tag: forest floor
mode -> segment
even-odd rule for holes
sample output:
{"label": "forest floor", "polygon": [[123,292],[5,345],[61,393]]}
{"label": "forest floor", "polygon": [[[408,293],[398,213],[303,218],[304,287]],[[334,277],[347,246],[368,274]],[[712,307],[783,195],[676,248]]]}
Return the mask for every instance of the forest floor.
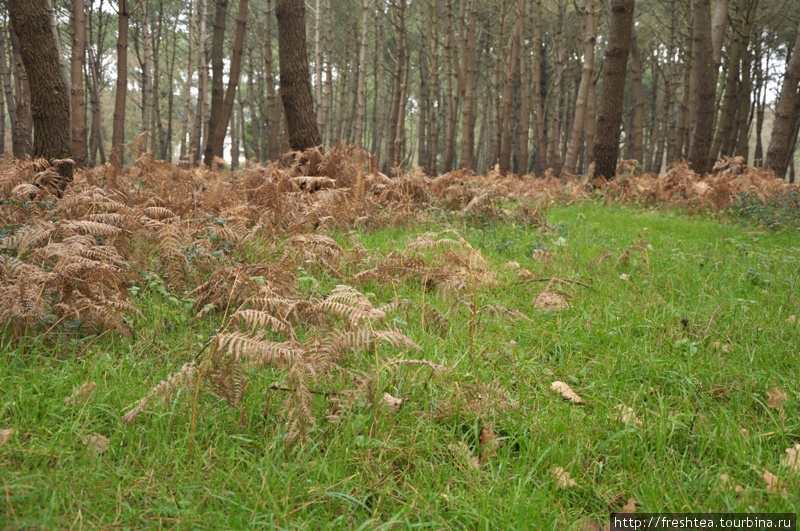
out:
{"label": "forest floor", "polygon": [[[609,205],[602,196],[513,199],[497,196],[489,209],[468,208],[481,193],[455,199],[443,192],[437,202],[455,201],[459,208],[414,210],[429,198],[408,178],[403,184],[353,182],[346,207],[320,177],[273,175],[261,185],[270,207],[234,210],[209,205],[235,192],[207,184],[186,195],[164,193],[166,182],[145,182],[158,168],[121,183],[112,175],[89,176],[64,198],[19,197],[26,189],[7,190],[3,270],[1,298],[9,322],[0,344],[0,523],[4,528],[371,529],[602,529],[610,511],[665,512],[794,512],[800,504],[799,286],[800,250],[796,228],[766,229],[785,218],[765,202],[738,203],[738,210],[761,224],[744,223],[727,212],[695,212],[657,204]],[[352,207],[369,195],[362,188],[395,206]],[[15,293],[42,299],[10,311]],[[289,180],[295,187],[270,195],[264,186]],[[255,177],[244,175],[237,183],[252,195]],[[313,210],[329,194],[337,211]],[[176,265],[170,245],[187,257]],[[279,230],[262,222],[267,209]]]}

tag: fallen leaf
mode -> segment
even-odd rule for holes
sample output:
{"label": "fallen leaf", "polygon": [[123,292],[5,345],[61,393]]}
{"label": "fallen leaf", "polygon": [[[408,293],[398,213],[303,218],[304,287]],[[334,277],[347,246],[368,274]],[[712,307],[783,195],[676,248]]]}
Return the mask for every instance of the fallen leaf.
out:
{"label": "fallen leaf", "polygon": [[514,261],[508,261],[510,262],[506,262],[501,266],[505,269],[510,270],[515,270],[520,269],[520,265],[518,262]]}
{"label": "fallen leaf", "polygon": [[629,514],[634,513],[638,504],[634,497],[630,497],[625,505],[620,511],[620,513],[624,513]]}
{"label": "fallen leaf", "polygon": [[480,470],[480,460],[478,456],[473,456],[466,444],[462,441],[458,442],[460,443],[448,445],[448,448],[459,458],[465,459],[471,468],[475,470]]}
{"label": "fallen leaf", "polygon": [[741,434],[745,437],[749,437],[749,430],[743,427],[740,427],[739,430]]}
{"label": "fallen leaf", "polygon": [[565,470],[561,467],[554,467],[551,471],[551,476],[556,480],[556,484],[559,489],[565,489],[579,486],[571,477],[570,473]]}
{"label": "fallen leaf", "polygon": [[386,392],[383,392],[383,403],[389,407],[396,410],[401,408],[404,402],[404,400],[400,398],[397,398]]}
{"label": "fallen leaf", "polygon": [[553,262],[551,253],[542,249],[535,249],[532,253],[532,257],[536,262],[548,264]]}
{"label": "fallen leaf", "polygon": [[517,273],[518,278],[525,280],[532,279],[536,276],[530,271],[526,269],[520,269]]}
{"label": "fallen leaf", "polygon": [[800,472],[800,443],[795,443],[793,447],[787,448],[785,451],[787,455],[783,456],[781,463],[784,466],[789,468],[795,472]]}
{"label": "fallen leaf", "polygon": [[71,405],[84,404],[89,402],[96,387],[96,382],[89,382],[83,384],[64,400],[65,405]]}
{"label": "fallen leaf", "polygon": [[518,344],[517,341],[516,341],[512,339],[507,343],[511,346],[516,346]]}
{"label": "fallen leaf", "polygon": [[626,282],[630,280],[630,276],[627,274],[623,274],[625,273],[621,274],[619,278],[623,281],[627,281]]}
{"label": "fallen leaf", "polygon": [[763,478],[767,484],[767,492],[772,493],[786,492],[787,488],[783,484],[778,477],[773,474],[765,469],[763,474]]}
{"label": "fallen leaf", "polygon": [[767,405],[771,408],[777,409],[781,409],[784,401],[788,398],[786,392],[778,388],[774,388],[767,391]]}
{"label": "fallen leaf", "polygon": [[110,445],[110,440],[102,435],[96,434],[91,434],[93,435],[88,435],[84,438],[84,442],[94,453],[98,455],[103,453],[109,449]]}
{"label": "fallen leaf", "polygon": [[637,426],[641,426],[642,424],[641,420],[637,419],[633,409],[624,405],[625,404],[620,404],[614,407],[617,411],[616,414],[611,417],[627,425],[630,422]]}
{"label": "fallen leaf", "polygon": [[578,522],[577,531],[603,531],[604,528],[603,525],[592,519],[589,518],[585,518]]}
{"label": "fallen leaf", "polygon": [[538,294],[534,300],[534,306],[539,309],[546,310],[563,310],[569,307],[567,300],[560,294],[555,292],[545,291]]}
{"label": "fallen leaf", "polygon": [[560,381],[556,381],[551,384],[551,389],[561,394],[562,397],[567,400],[574,404],[584,404],[585,402],[582,398],[573,391],[571,389],[566,383]]}
{"label": "fallen leaf", "polygon": [[728,353],[732,352],[733,348],[733,347],[730,343],[726,343],[722,345],[722,352],[724,353]]}
{"label": "fallen leaf", "polygon": [[793,314],[786,318],[785,322],[788,324],[793,324],[795,323],[797,319],[796,315]]}
{"label": "fallen leaf", "polygon": [[15,430],[12,428],[5,429],[0,429],[0,446],[7,444],[10,440],[13,435]]}
{"label": "fallen leaf", "polygon": [[722,473],[719,478],[721,486],[725,489],[730,489],[732,488],[738,493],[744,492],[745,489],[740,485],[735,485],[734,486],[735,482],[729,475]]}
{"label": "fallen leaf", "polygon": [[500,444],[497,440],[497,436],[493,431],[486,427],[482,427],[480,434],[480,443],[482,450],[481,461],[486,462],[491,457],[495,456]]}

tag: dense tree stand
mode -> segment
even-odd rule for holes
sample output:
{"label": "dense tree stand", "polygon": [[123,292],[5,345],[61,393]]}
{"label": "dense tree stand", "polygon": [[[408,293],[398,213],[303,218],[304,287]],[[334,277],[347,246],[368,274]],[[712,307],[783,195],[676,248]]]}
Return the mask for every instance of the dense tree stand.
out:
{"label": "dense tree stand", "polygon": [[8,4],[9,13],[20,42],[20,52],[30,84],[32,113],[34,132],[33,157],[41,157],[56,162],[58,172],[62,178],[59,187],[62,191],[73,178],[73,163],[64,160],[71,158],[71,147],[70,132],[71,126],[69,97],[59,64],[59,55],[54,38],[44,0],[10,0]]}
{"label": "dense tree stand", "polygon": [[280,91],[286,118],[290,145],[293,150],[301,151],[322,144],[314,110],[310,72],[306,44],[305,21],[305,9],[303,0],[278,0],[276,11],[278,23],[279,56],[280,64]]}

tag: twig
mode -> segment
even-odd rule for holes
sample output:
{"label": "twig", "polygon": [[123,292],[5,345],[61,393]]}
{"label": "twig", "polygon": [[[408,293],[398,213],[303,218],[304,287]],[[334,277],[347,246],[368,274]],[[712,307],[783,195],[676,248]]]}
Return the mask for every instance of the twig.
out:
{"label": "twig", "polygon": [[570,284],[579,285],[587,288],[591,288],[591,285],[585,283],[577,280],[565,279],[554,277],[544,277],[540,278],[525,279],[523,282],[552,282],[566,284]]}
{"label": "twig", "polygon": [[[331,396],[340,396],[340,393],[331,391],[324,391],[308,390],[312,394],[319,395],[328,397]],[[272,390],[279,391],[289,392],[293,392],[296,390],[286,387],[279,386],[273,385],[268,388],[271,392]]]}

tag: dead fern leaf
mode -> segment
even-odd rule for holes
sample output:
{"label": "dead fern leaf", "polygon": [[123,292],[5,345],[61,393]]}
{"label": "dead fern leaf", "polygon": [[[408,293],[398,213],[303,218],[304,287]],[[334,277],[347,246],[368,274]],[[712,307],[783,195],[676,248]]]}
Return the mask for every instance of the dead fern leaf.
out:
{"label": "dead fern leaf", "polygon": [[561,467],[555,467],[551,469],[551,476],[555,479],[557,488],[562,489],[566,489],[570,488],[579,487],[578,483],[574,481],[571,477],[570,473]]}
{"label": "dead fern leaf", "polygon": [[94,455],[99,455],[107,451],[110,447],[110,440],[102,435],[98,434],[92,434],[84,437],[84,444],[92,451]]}
{"label": "dead fern leaf", "polygon": [[122,421],[127,424],[131,424],[141,411],[145,409],[154,398],[162,398],[168,400],[180,390],[186,388],[190,388],[194,381],[198,371],[197,367],[193,361],[183,365],[180,371],[160,382],[149,391],[147,395],[138,402],[134,408],[122,417]]}
{"label": "dead fern leaf", "polygon": [[85,404],[89,402],[96,387],[96,382],[87,382],[82,385],[64,400],[64,404],[69,405]]}
{"label": "dead fern leaf", "polygon": [[0,446],[7,444],[11,439],[15,431],[13,428],[6,428],[4,429],[0,429]]}
{"label": "dead fern leaf", "polygon": [[781,462],[782,466],[789,468],[792,472],[800,472],[800,443],[795,443],[794,446],[786,449],[785,452],[787,455],[783,456]]}

